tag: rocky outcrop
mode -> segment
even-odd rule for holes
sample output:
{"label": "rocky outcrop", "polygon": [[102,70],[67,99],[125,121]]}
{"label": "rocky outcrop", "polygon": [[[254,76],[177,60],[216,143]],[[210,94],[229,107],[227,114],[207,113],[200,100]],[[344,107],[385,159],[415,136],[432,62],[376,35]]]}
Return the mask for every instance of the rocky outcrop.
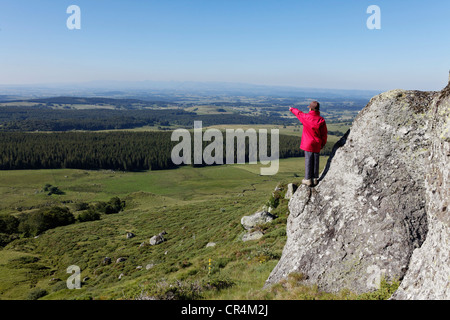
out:
{"label": "rocky outcrop", "polygon": [[397,299],[432,298],[450,298],[449,285],[449,241],[450,219],[448,215],[449,184],[449,121],[450,85],[441,92],[429,92],[394,90],[375,96],[356,118],[351,129],[336,145],[316,188],[300,186],[289,202],[290,213],[287,224],[287,240],[281,259],[267,280],[266,285],[278,282],[292,272],[301,272],[308,282],[316,284],[322,289],[333,292],[346,288],[358,293],[366,292],[375,289],[381,278],[403,280],[400,288],[393,297]]}
{"label": "rocky outcrop", "polygon": [[430,154],[428,158],[427,173],[425,181],[426,191],[425,195],[428,226],[428,233],[425,241],[422,246],[414,251],[410,261],[409,268],[397,292],[393,295],[392,299],[450,299],[450,216],[448,210],[450,198],[450,185],[449,181],[450,169],[450,85],[440,93],[431,106],[430,120],[432,124]]}

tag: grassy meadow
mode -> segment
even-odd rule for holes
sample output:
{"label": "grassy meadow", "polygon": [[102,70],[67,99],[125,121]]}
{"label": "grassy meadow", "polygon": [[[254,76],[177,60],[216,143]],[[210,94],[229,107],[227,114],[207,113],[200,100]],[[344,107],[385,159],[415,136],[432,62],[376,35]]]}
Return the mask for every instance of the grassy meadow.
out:
{"label": "grassy meadow", "polygon": [[[187,166],[171,170],[140,172],[92,171],[64,169],[48,170],[0,171],[0,214],[18,214],[53,205],[66,206],[77,216],[76,203],[106,201],[115,195],[126,201],[125,210],[117,214],[103,215],[100,220],[73,224],[48,230],[36,237],[16,239],[0,250],[0,299],[31,299],[37,297],[44,299],[132,299],[145,296],[164,297],[168,287],[177,285],[186,298],[226,299],[251,299],[262,286],[281,255],[285,240],[285,226],[287,215],[287,201],[283,200],[275,210],[278,218],[266,226],[259,226],[266,234],[259,240],[243,242],[240,237],[245,233],[240,223],[241,216],[255,213],[267,202],[278,183],[299,182],[303,176],[304,158],[281,159],[279,173],[274,176],[259,176],[259,165],[227,165],[198,168]],[[67,289],[66,282],[69,276],[66,269],[72,265],[80,266],[82,283],[81,289]],[[166,230],[166,242],[151,247],[148,239]],[[46,184],[57,186],[64,194],[51,196],[41,191]],[[101,263],[106,256],[113,261],[108,266]],[[132,232],[136,236],[127,240],[126,232]],[[126,261],[116,263],[117,258],[124,258]],[[205,247],[212,241],[216,246]],[[324,157],[321,161],[322,168],[326,161]]]}
{"label": "grassy meadow", "polygon": [[[68,299],[233,299],[387,299],[399,283],[382,283],[382,287],[376,292],[360,296],[344,291],[337,294],[322,292],[315,287],[302,285],[302,274],[293,274],[287,279],[267,289],[262,289],[265,281],[281,256],[286,239],[286,224],[288,213],[288,200],[284,199],[282,189],[279,205],[271,212],[279,217],[270,223],[255,228],[264,232],[262,239],[244,242],[240,238],[246,233],[240,222],[242,216],[255,213],[271,199],[276,186],[300,182],[304,173],[304,158],[281,159],[278,175],[262,177],[259,172],[260,165],[237,164],[196,168],[187,166],[171,170],[141,172],[91,171],[67,169],[47,170],[0,171],[0,214],[19,214],[50,206],[67,206],[77,217],[76,205],[81,202],[107,201],[116,196],[126,201],[125,210],[115,214],[102,214],[100,220],[76,223],[48,230],[35,237],[16,239],[0,249],[0,299],[51,299],[55,300]],[[71,276],[66,269],[73,265],[80,267],[81,289],[68,289],[66,281]],[[149,238],[166,231],[165,242],[151,247]],[[57,187],[64,193],[49,195],[41,190],[47,183]],[[102,264],[106,256],[112,259],[110,264]],[[325,165],[327,158],[322,157],[321,168]],[[129,231],[136,236],[127,239]]]}

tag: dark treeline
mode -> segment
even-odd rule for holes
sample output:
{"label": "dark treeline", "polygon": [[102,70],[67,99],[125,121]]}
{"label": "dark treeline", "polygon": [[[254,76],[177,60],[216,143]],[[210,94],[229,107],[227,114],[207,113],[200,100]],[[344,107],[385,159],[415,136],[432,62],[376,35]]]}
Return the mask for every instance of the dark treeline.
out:
{"label": "dark treeline", "polygon": [[291,123],[292,119],[286,119],[276,116],[248,116],[237,114],[207,115],[198,115],[192,112],[188,112],[181,109],[169,109],[155,110],[151,109],[125,110],[94,109],[78,110],[53,109],[45,106],[37,107],[16,107],[0,107],[0,131],[6,132],[31,131],[60,131],[83,130],[89,131],[100,130],[129,129],[148,125],[151,126],[155,125],[164,126],[174,125],[189,128],[193,128],[193,121],[203,121],[204,126],[223,124],[282,124]]}
{"label": "dark treeline", "polygon": [[107,133],[81,132],[65,132],[63,133],[0,133],[0,169],[49,169],[66,168],[89,169],[140,170],[167,169],[175,166],[169,161],[173,144],[170,139],[170,132],[111,132]]}
{"label": "dark treeline", "polygon": [[[98,169],[105,169],[131,171],[168,169],[176,167],[171,160],[172,148],[180,142],[171,140],[171,132],[119,132],[78,132],[44,133],[0,132],[0,169],[4,170],[25,169],[51,169],[68,168],[93,170]],[[304,156],[303,152],[299,148],[300,138],[295,136],[280,135],[279,142],[279,158]],[[328,155],[331,151],[331,145],[327,145],[321,154]],[[248,159],[248,142],[246,138],[246,159]],[[225,159],[226,134],[223,134]],[[268,137],[269,156],[270,154],[270,133]],[[203,142],[203,149],[211,142]],[[235,149],[235,158],[238,153]]]}

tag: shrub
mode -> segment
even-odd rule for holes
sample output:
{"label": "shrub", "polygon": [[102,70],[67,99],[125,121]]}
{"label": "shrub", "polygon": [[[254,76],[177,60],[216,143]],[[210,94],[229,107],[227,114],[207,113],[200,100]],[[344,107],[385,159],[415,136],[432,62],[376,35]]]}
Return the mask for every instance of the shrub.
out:
{"label": "shrub", "polygon": [[4,233],[0,233],[0,247],[6,246],[9,243],[16,239],[18,239],[19,235],[18,234],[14,235],[6,234]]}
{"label": "shrub", "polygon": [[89,209],[89,204],[85,202],[80,202],[82,203],[76,203],[75,206],[75,211],[81,211]]}
{"label": "shrub", "polygon": [[0,217],[0,233],[10,234],[17,233],[18,231],[19,220],[13,216],[9,214],[1,216]]}
{"label": "shrub", "polygon": [[113,197],[107,202],[102,201],[95,204],[93,207],[94,210],[105,214],[111,214],[120,212],[125,206],[125,201],[119,200],[121,199],[117,197]]}
{"label": "shrub", "polygon": [[120,211],[116,211],[110,204],[106,204],[103,210],[103,212],[106,214],[110,214],[117,213]]}
{"label": "shrub", "polygon": [[142,294],[135,299],[142,300],[191,300],[200,299],[202,296],[202,286],[197,282],[189,282],[176,280],[175,282],[171,283],[164,281],[158,283],[146,293]]}
{"label": "shrub", "polygon": [[233,286],[235,283],[231,280],[227,278],[219,277],[215,277],[208,278],[210,279],[204,281],[203,285],[206,289],[211,290],[215,290],[219,291]]}
{"label": "shrub", "polygon": [[60,281],[56,282],[52,287],[51,290],[52,292],[56,292],[62,290],[67,289],[67,283],[64,281]]}
{"label": "shrub", "polygon": [[121,201],[120,198],[116,197],[112,197],[108,203],[112,208],[113,212],[116,213],[122,211],[125,206],[125,201]]}
{"label": "shrub", "polygon": [[37,289],[32,290],[28,295],[27,299],[30,300],[37,300],[42,297],[48,294],[49,293],[45,290],[40,288],[35,288]]}
{"label": "shrub", "polygon": [[83,222],[99,220],[100,218],[100,213],[96,211],[91,208],[90,208],[87,210],[82,212],[78,215],[77,219],[79,222]]}
{"label": "shrub", "polygon": [[24,214],[19,218],[20,222],[18,228],[19,232],[23,232],[26,236],[35,236],[49,229],[74,223],[75,222],[75,218],[68,208],[56,207],[52,207],[39,210],[39,211],[28,214]]}
{"label": "shrub", "polygon": [[64,194],[64,192],[60,190],[57,186],[53,186],[50,184],[46,184],[43,189],[44,192],[48,192],[48,195],[57,194],[55,195],[60,195]]}

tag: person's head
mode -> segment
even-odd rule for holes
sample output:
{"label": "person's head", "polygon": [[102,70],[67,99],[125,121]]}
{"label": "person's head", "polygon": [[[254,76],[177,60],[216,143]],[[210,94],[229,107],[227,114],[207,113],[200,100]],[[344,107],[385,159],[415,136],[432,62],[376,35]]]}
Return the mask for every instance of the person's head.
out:
{"label": "person's head", "polygon": [[316,101],[312,101],[314,102],[311,102],[308,108],[312,111],[319,111],[320,109],[320,103]]}

